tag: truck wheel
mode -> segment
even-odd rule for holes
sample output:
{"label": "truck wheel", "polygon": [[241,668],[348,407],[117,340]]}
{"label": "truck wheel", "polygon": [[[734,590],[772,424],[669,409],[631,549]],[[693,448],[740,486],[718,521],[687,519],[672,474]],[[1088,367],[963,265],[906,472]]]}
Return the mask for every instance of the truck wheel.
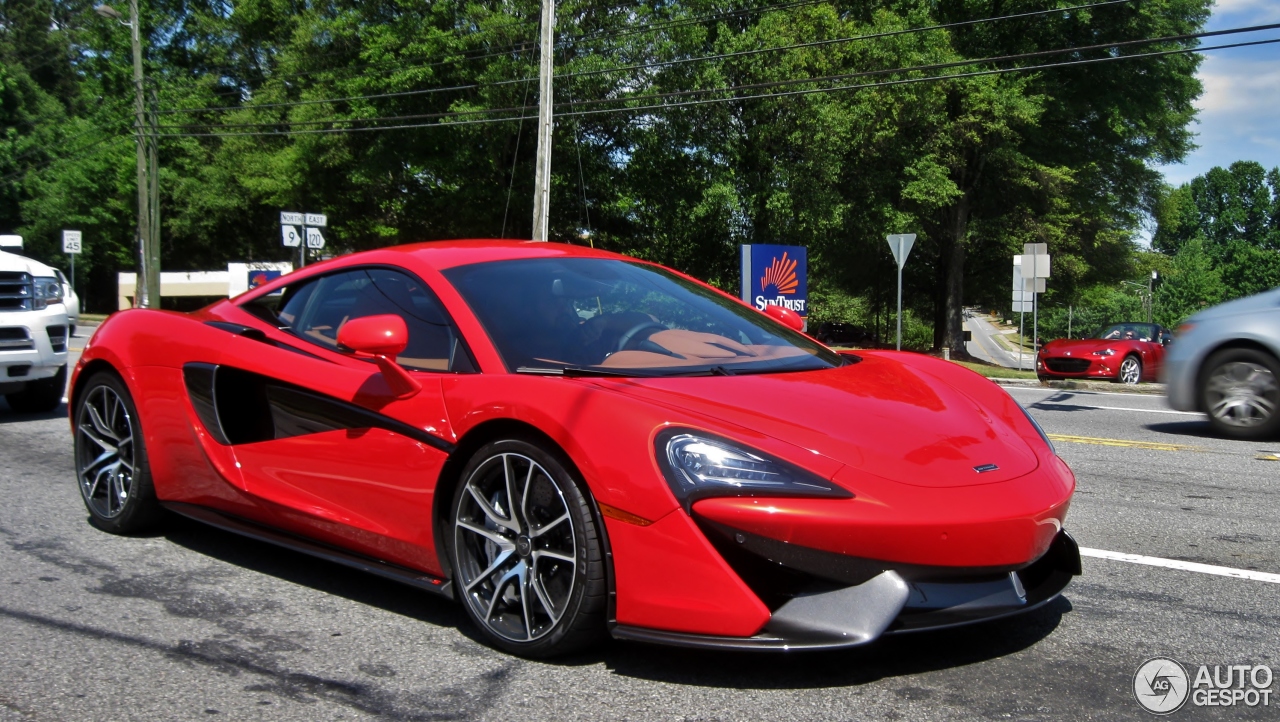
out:
{"label": "truck wheel", "polygon": [[63,365],[53,377],[31,381],[26,384],[22,391],[6,394],[6,399],[13,411],[21,413],[42,413],[53,411],[61,404],[66,384],[67,366]]}
{"label": "truck wheel", "polygon": [[129,534],[149,527],[161,518],[163,511],[156,498],[151,478],[145,444],[136,407],[122,380],[112,372],[103,371],[90,378],[78,395],[74,416],[74,450],[78,484],[84,502],[96,527],[114,534]]}

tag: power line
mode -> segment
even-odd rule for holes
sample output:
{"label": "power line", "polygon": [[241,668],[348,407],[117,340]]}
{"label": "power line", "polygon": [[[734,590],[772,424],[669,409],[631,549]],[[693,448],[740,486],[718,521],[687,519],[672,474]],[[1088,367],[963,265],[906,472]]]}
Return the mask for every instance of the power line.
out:
{"label": "power line", "polygon": [[[979,24],[1032,17],[1130,3],[1135,0],[1106,0],[1106,1],[1049,10],[967,20],[944,24],[780,46],[613,68],[556,75],[557,80],[696,62],[708,61],[790,50],[942,30]],[[362,100],[422,95],[500,86],[524,82],[535,78],[509,80],[387,93],[253,105],[166,109],[158,112],[164,114],[207,112],[224,112],[249,109],[291,107]],[[809,5],[830,0],[806,0],[794,5]]]}
{"label": "power line", "polygon": [[960,21],[930,26],[897,30],[840,38],[829,39],[776,47],[762,48],[705,56],[681,59],[575,73],[565,77],[579,77],[683,64],[708,60],[716,60],[750,56],[777,51],[809,48],[903,35],[951,29],[979,24],[1025,18],[1132,3],[1135,0],[1108,0],[1082,5]]}
{"label": "power line", "polygon": [[[556,104],[559,108],[669,98],[820,82],[836,82],[857,78],[899,73],[933,71],[984,63],[1000,63],[1039,57],[1100,50],[1112,50],[1128,46],[1194,40],[1199,38],[1280,29],[1280,23],[1234,28],[1199,33],[1130,40],[990,57],[823,76],[770,81],[719,88],[693,89],[627,97],[583,100]],[[336,122],[367,122],[417,120],[520,111],[527,111],[526,106],[489,109],[361,118],[232,123],[193,123],[160,125],[161,128],[183,129],[188,128],[235,128],[320,125]]]}
{"label": "power line", "polygon": [[[703,99],[670,103],[558,113],[556,117],[570,117],[614,113],[649,111],[703,105],[885,87],[1025,72],[1119,61],[1142,59],[1280,43],[1280,38],[1273,39],[1193,48],[1186,48],[1129,55],[1121,55],[1011,68],[994,69],[947,75],[900,79],[853,85],[804,89],[735,97]],[[209,133],[161,133],[161,137],[224,137],[247,136],[282,136],[316,134],[338,134],[433,127],[447,127],[520,121],[519,115],[498,118],[479,118],[459,121],[345,128]],[[362,122],[358,120],[337,120],[331,122]],[[720,91],[734,90],[736,88],[724,88]]]}
{"label": "power line", "polygon": [[[532,41],[523,41],[487,53],[418,64],[402,64],[418,60],[431,60],[450,54],[445,52],[379,61],[369,63],[291,73],[273,73],[269,79],[281,79],[305,77],[322,73],[364,70],[390,65],[398,65],[398,69],[423,69],[487,59],[507,55],[514,51],[522,51],[532,45]],[[762,12],[829,3],[833,0],[798,0],[800,1],[707,15],[692,19],[657,23],[616,32],[608,31],[580,36],[585,39],[598,39],[638,34],[655,30],[667,29],[682,24],[690,24],[755,12]],[[579,38],[571,36],[561,42],[572,41]],[[211,72],[230,68],[211,68]],[[536,21],[524,21],[524,24],[536,24]],[[201,109],[215,111],[220,108]],[[1128,3],[1136,0],[1121,0]]]}
{"label": "power line", "polygon": [[1037,65],[977,71],[947,75],[900,79],[874,83],[796,90],[746,96],[696,100],[654,105],[579,111],[557,114],[559,118],[619,112],[631,112],[774,98],[914,84],[931,81],[954,80],[1019,72],[1026,72],[1065,67],[1072,67],[1109,62],[1159,57],[1208,51],[1256,46],[1280,43],[1280,38],[1195,48],[1187,48],[1130,55],[1111,56]]}

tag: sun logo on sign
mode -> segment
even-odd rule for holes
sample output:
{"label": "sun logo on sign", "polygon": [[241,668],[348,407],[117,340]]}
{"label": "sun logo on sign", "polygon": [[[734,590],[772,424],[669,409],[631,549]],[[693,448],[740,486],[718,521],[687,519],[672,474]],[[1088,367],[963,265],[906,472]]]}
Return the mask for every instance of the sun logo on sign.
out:
{"label": "sun logo on sign", "polygon": [[798,282],[795,272],[797,261],[788,259],[788,255],[785,251],[781,259],[775,257],[763,276],[761,280],[761,292],[771,295],[768,290],[770,286],[774,286],[776,294],[791,294],[797,292]]}

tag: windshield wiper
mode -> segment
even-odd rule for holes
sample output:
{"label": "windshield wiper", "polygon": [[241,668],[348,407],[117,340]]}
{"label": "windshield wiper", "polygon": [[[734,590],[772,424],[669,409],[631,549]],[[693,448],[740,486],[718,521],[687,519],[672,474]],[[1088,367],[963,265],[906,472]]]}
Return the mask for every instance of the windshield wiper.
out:
{"label": "windshield wiper", "polygon": [[721,366],[685,371],[674,371],[663,373],[653,373],[636,370],[616,369],[618,370],[593,367],[569,366],[558,368],[534,367],[522,367],[516,369],[516,373],[535,375],[573,377],[639,378],[659,378],[709,376],[731,376],[737,374]]}
{"label": "windshield wiper", "polygon": [[640,372],[576,366],[568,366],[557,368],[535,367],[527,367],[523,366],[516,369],[516,373],[535,375],[574,377],[658,377],[659,375]]}

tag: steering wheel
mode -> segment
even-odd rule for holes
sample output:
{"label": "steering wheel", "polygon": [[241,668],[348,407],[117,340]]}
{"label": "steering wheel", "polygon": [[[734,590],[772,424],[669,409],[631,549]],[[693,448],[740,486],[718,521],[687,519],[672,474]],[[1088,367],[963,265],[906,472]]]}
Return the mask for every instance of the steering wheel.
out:
{"label": "steering wheel", "polygon": [[652,329],[650,334],[646,334],[645,338],[653,333],[669,330],[668,327],[663,324],[652,321],[644,321],[633,326],[621,335],[615,347],[615,352],[623,351],[634,338],[643,331]]}

